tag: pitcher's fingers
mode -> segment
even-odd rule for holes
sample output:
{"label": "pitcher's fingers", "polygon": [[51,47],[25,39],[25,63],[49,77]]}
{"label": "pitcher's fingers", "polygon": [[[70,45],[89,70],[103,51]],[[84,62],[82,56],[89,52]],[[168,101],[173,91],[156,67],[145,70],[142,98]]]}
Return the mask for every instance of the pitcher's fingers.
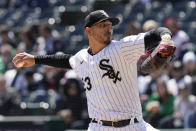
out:
{"label": "pitcher's fingers", "polygon": [[20,59],[26,56],[28,54],[25,52],[20,53],[16,54],[17,55],[13,58],[12,62],[14,63],[16,59]]}
{"label": "pitcher's fingers", "polygon": [[21,55],[25,53],[26,52],[21,52],[16,55]]}
{"label": "pitcher's fingers", "polygon": [[28,54],[25,52],[20,53],[16,54],[16,56],[24,56]]}
{"label": "pitcher's fingers", "polygon": [[21,56],[20,56],[17,54],[12,60],[13,63],[16,63],[17,60],[23,57]]}
{"label": "pitcher's fingers", "polygon": [[24,55],[20,54],[22,55],[17,55],[13,58],[12,62],[15,63],[16,63],[16,61],[20,60],[18,59],[22,59],[26,56]]}
{"label": "pitcher's fingers", "polygon": [[14,62],[15,65],[18,64],[24,60],[22,59],[17,59],[15,63]]}
{"label": "pitcher's fingers", "polygon": [[20,68],[24,66],[24,63],[22,59],[18,59],[20,60],[16,61],[17,62],[13,64],[18,68]]}

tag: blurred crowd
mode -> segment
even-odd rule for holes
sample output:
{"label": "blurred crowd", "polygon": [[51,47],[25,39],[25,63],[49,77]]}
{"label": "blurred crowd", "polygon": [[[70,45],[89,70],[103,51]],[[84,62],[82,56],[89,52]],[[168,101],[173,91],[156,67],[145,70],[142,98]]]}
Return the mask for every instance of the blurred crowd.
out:
{"label": "blurred crowd", "polygon": [[51,54],[60,53],[64,53],[65,48],[66,44],[62,41],[58,32],[48,24],[43,23],[39,25],[34,25],[31,27],[27,27],[21,28],[19,32],[13,32],[10,28],[5,25],[0,25],[0,115],[6,116],[21,115],[58,115],[63,118],[68,128],[87,128],[88,124],[88,117],[86,100],[82,86],[81,82],[76,76],[75,72],[64,69],[51,67],[42,65],[36,65],[31,68],[27,68],[19,69],[15,68],[12,62],[14,55],[21,52],[25,52],[36,55]]}
{"label": "blurred crowd", "polygon": [[[21,115],[58,115],[63,118],[68,128],[72,128],[76,129],[87,128],[89,119],[87,109],[85,94],[81,80],[77,76],[76,72],[60,68],[55,68],[43,65],[36,65],[30,68],[26,68],[18,69],[13,66],[12,59],[16,53],[25,52],[35,55],[66,53],[67,44],[62,37],[60,32],[56,30],[54,25],[52,26],[46,23],[41,23],[27,27],[23,27],[17,32],[14,31],[6,25],[0,25],[0,115],[6,116]],[[163,25],[151,19],[147,20],[142,24],[137,21],[131,21],[126,25],[126,31],[122,32],[123,36],[131,35],[135,35],[141,32],[145,32],[158,27],[164,26],[170,29],[173,35],[172,38],[176,45],[177,49],[175,54],[175,58],[161,69],[149,74],[138,74],[138,82],[141,101],[145,120],[157,128],[196,128],[196,62],[196,42],[191,41],[188,34],[183,30],[181,29],[178,18],[168,16]],[[43,6],[41,5],[36,5],[36,0],[33,1],[26,1],[27,3],[23,3],[23,6],[27,5],[34,6]],[[5,5],[11,7],[13,0],[9,0]]]}

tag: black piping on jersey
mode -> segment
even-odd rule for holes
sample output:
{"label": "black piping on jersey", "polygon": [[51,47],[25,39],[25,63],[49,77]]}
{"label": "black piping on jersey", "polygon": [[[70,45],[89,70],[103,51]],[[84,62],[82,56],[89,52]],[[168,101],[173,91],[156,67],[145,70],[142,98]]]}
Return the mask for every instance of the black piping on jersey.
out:
{"label": "black piping on jersey", "polygon": [[93,54],[91,49],[89,47],[87,51],[91,56],[92,56],[96,54]]}

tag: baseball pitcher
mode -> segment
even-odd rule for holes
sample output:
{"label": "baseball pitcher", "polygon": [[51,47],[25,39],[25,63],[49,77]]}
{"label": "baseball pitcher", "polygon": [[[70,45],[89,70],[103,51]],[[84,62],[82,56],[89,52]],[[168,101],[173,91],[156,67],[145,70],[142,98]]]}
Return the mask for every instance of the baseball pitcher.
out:
{"label": "baseball pitcher", "polygon": [[13,62],[16,67],[29,67],[35,64],[43,64],[51,66],[72,69],[76,71],[83,82],[86,94],[88,105],[88,110],[91,121],[89,125],[88,131],[157,131],[153,127],[144,121],[142,117],[142,112],[137,83],[137,72],[148,73],[160,68],[171,59],[176,49],[171,37],[171,33],[168,29],[163,27],[133,36],[128,36],[118,41],[112,40],[113,29],[111,27],[119,23],[119,19],[110,17],[108,15],[104,10],[98,10],[90,13],[85,19],[85,31],[89,40],[89,48],[81,50],[73,56],[68,54],[54,55],[43,55],[35,56],[25,53],[19,53],[13,58]]}

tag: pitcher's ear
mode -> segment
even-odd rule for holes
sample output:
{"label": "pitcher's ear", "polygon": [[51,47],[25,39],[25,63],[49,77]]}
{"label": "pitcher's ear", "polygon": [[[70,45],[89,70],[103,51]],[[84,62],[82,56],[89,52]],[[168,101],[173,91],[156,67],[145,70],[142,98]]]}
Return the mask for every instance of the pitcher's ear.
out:
{"label": "pitcher's ear", "polygon": [[91,28],[90,27],[86,27],[85,30],[88,35],[91,31]]}
{"label": "pitcher's ear", "polygon": [[88,31],[90,30],[90,27],[85,27],[85,30]]}

